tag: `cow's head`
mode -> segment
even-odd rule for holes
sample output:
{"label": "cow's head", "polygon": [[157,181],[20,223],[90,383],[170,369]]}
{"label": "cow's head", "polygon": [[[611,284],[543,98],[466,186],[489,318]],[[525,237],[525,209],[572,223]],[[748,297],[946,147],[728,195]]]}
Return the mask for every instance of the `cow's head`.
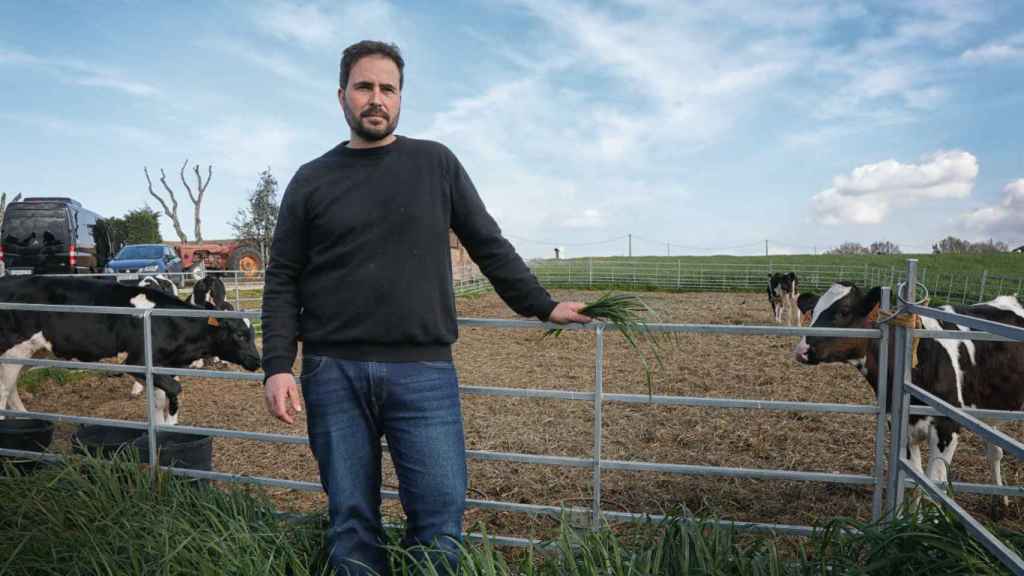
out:
{"label": "cow's head", "polygon": [[[873,328],[877,315],[881,291],[878,286],[866,292],[852,284],[843,282],[832,285],[828,291],[821,295],[814,307],[810,327],[859,328]],[[806,364],[855,361],[867,357],[869,340],[862,338],[805,336],[793,351],[797,361]]]}
{"label": "cow's head", "polygon": [[210,317],[208,322],[213,338],[213,354],[224,360],[237,364],[250,371],[254,371],[260,368],[261,363],[259,354],[255,346],[255,335],[249,319],[220,318],[218,319]]}
{"label": "cow's head", "polygon": [[207,275],[197,282],[193,287],[192,296],[189,301],[194,305],[205,308],[216,309],[225,309],[224,304],[226,301],[226,288],[222,280],[218,277],[211,275]]}
{"label": "cow's head", "polygon": [[797,276],[794,272],[782,273],[777,272],[769,274],[769,283],[771,289],[776,295],[781,296],[785,294],[796,294],[798,290],[798,280]]}

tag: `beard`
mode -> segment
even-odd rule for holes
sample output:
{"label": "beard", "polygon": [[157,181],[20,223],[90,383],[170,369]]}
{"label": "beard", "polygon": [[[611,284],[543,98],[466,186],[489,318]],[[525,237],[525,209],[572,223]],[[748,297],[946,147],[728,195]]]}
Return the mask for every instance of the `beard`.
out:
{"label": "beard", "polygon": [[[352,132],[366,142],[377,142],[386,138],[392,134],[396,128],[400,113],[396,113],[393,118],[386,112],[379,108],[370,108],[357,116],[349,106],[346,100],[343,100],[343,109],[346,120]],[[382,126],[371,125],[366,121],[371,117],[383,118],[384,122]]]}

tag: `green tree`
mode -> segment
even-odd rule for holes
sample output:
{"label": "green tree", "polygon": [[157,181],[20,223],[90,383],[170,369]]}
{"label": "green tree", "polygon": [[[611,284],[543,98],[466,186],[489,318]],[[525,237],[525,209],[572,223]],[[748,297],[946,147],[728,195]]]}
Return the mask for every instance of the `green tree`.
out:
{"label": "green tree", "polygon": [[259,251],[264,263],[268,262],[269,250],[278,216],[279,208],[277,197],[277,181],[272,175],[269,168],[260,173],[258,186],[249,195],[247,206],[239,210],[231,224],[238,238],[255,246]]}
{"label": "green tree", "polygon": [[932,246],[933,254],[960,254],[969,252],[970,248],[970,242],[953,236],[948,236]]}
{"label": "green tree", "polygon": [[868,248],[856,242],[844,242],[844,243],[825,252],[825,254],[832,255],[854,255],[871,254]]}
{"label": "green tree", "polygon": [[898,245],[890,241],[877,241],[872,243],[868,249],[871,254],[884,255],[897,255],[902,253]]}
{"label": "green tree", "polygon": [[151,208],[147,206],[129,212],[122,217],[107,218],[102,221],[102,228],[105,228],[111,240],[111,244],[115,252],[126,245],[131,244],[158,243],[162,242],[159,226],[159,220],[160,214]]}

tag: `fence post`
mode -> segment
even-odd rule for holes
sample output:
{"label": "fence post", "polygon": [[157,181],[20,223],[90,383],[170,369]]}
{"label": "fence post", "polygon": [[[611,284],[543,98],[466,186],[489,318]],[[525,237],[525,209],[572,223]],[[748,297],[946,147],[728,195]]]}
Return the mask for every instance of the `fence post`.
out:
{"label": "fence post", "polygon": [[[905,392],[904,383],[909,379],[912,366],[912,337],[909,329],[901,326],[895,326],[895,352],[892,388],[892,438],[890,448],[889,471],[889,519],[894,519],[897,512],[902,505],[904,492],[904,474],[901,464],[901,459],[907,443],[908,412],[910,401],[909,394]],[[902,292],[905,302],[914,302],[916,298],[916,277],[917,259],[908,259],[907,279]]]}
{"label": "fence post", "polygon": [[588,257],[588,288],[592,289],[593,285],[593,274],[592,257]]}
{"label": "fence post", "polygon": [[237,269],[234,273],[234,278],[235,290],[234,288],[235,296],[235,310],[241,310],[242,308],[240,304],[240,299],[239,280],[238,273]]}
{"label": "fence post", "polygon": [[864,269],[864,287],[867,288],[872,286],[872,285],[869,281],[869,265],[865,262]]}
{"label": "fence post", "polygon": [[985,299],[985,287],[986,289],[988,271],[984,270],[982,275],[980,291],[978,302],[983,302]]}
{"label": "fence post", "polygon": [[894,285],[895,283],[895,267],[891,265],[890,270],[890,280],[889,282],[890,286]]}
{"label": "fence post", "polygon": [[593,479],[592,528],[595,532],[600,529],[602,524],[601,505],[601,465],[603,426],[603,371],[604,349],[604,323],[596,325],[596,359],[595,372],[593,432]]}
{"label": "fence post", "polygon": [[963,291],[961,297],[961,304],[965,304],[966,302],[968,287],[968,277],[965,273],[964,278],[964,286]]}
{"label": "fence post", "polygon": [[157,452],[157,432],[154,414],[156,409],[154,384],[153,363],[152,324],[151,310],[146,310],[143,315],[144,345],[145,380],[147,399],[147,421],[149,460],[149,470],[154,489],[156,485],[156,479],[159,468],[159,456]]}
{"label": "fence post", "polygon": [[677,291],[681,291],[681,260],[677,260],[677,278],[676,287]]}
{"label": "fence post", "polygon": [[[872,521],[877,521],[881,518],[885,471],[883,457],[885,450],[886,420],[887,420],[889,348],[891,329],[888,322],[880,326],[882,333],[881,338],[878,342],[879,349],[878,362],[877,403],[878,413],[876,423],[875,454],[874,472],[875,484],[872,505]],[[880,307],[882,311],[889,311],[891,306],[891,287],[882,287]]]}

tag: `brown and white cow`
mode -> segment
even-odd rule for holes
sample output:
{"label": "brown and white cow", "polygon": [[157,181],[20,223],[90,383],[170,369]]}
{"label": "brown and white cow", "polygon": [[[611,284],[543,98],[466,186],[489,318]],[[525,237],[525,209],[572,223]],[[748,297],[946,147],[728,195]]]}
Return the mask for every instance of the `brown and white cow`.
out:
{"label": "brown and white cow", "polygon": [[[1024,408],[1024,343],[939,339],[921,339],[917,351],[918,363],[911,371],[911,382],[955,406],[1000,410],[1019,410]],[[813,312],[811,327],[875,328],[881,288],[876,287],[866,292],[849,283],[837,283],[821,296]],[[806,364],[845,362],[857,367],[877,392],[879,341],[856,338],[806,336],[794,350],[797,361]],[[945,481],[958,443],[960,425],[946,418],[911,415],[907,449],[911,462],[918,471],[924,474],[919,442],[928,441],[930,459],[927,476],[936,481]],[[968,306],[942,306],[944,310],[1024,328],[1024,308],[1015,296],[1001,296],[991,301]],[[999,446],[987,445],[986,453],[995,485],[1003,485],[1000,463],[1004,452]],[[921,316],[923,327],[930,330],[969,330],[969,328]],[[889,383],[891,383],[893,362],[889,363]]]}

